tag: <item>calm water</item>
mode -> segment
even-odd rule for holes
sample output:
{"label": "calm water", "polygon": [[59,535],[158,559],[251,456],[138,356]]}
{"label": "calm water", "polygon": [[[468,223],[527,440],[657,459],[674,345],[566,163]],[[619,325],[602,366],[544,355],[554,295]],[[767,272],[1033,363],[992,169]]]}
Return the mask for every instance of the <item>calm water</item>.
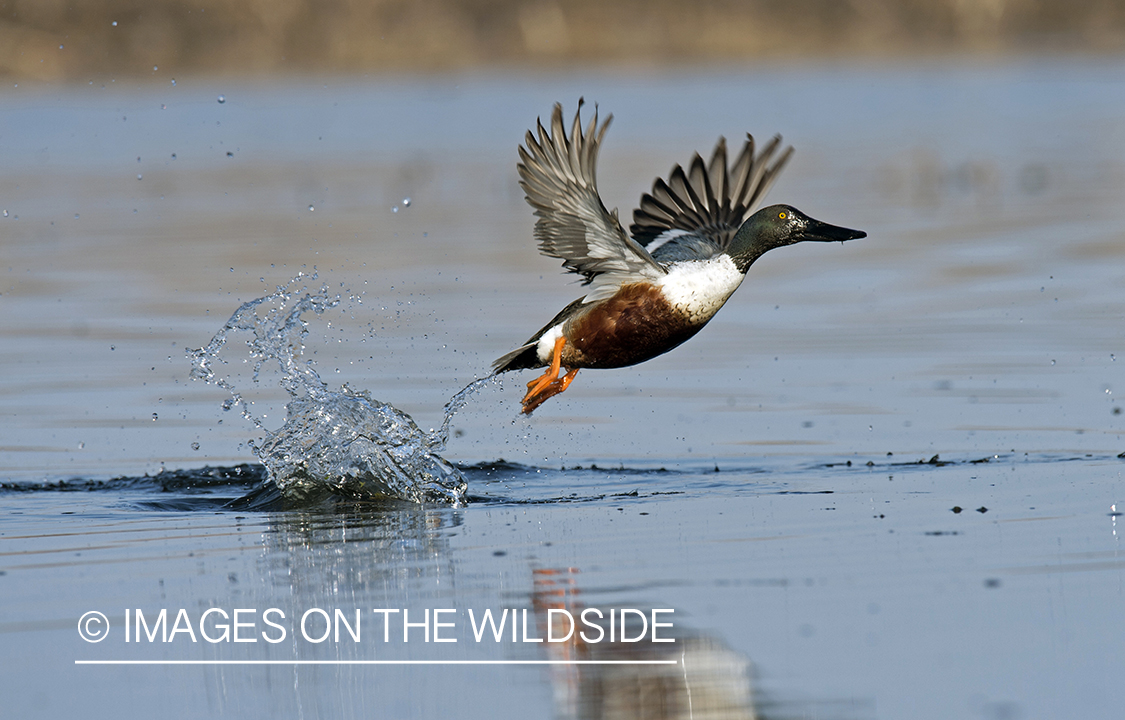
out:
{"label": "calm water", "polygon": [[[1116,60],[750,70],[728,74],[499,76],[254,85],[185,78],[172,85],[26,86],[0,90],[0,539],[0,689],[11,717],[641,717],[996,718],[1119,717],[1123,705],[1125,554],[1121,545],[1125,436],[1125,63]],[[671,354],[632,369],[582,372],[571,388],[526,419],[517,414],[527,373],[481,389],[454,419],[445,451],[469,483],[467,507],[322,501],[300,505],[237,503],[262,478],[250,445],[263,437],[216,386],[190,380],[189,350],[205,346],[238,306],[312,272],[342,300],[309,320],[303,356],[330,387],[363,390],[437,429],[445,402],[581,292],[533,247],[531,215],[516,184],[515,147],[534,118],[582,95],[615,116],[598,169],[603,198],[627,217],[654,177],[725,136],[782,134],[798,153],[769,196],[827,221],[867,230],[870,238],[843,245],[798,246],[769,253],[707,330]],[[474,638],[469,614],[527,612],[530,638],[547,632],[547,610],[670,610],[672,643],[542,643]],[[270,368],[256,378],[241,340],[228,346],[224,368],[267,429],[280,427],[289,397]],[[247,643],[205,641],[200,617],[209,610],[255,609]],[[140,608],[150,623],[162,608],[192,627],[166,642],[125,642],[125,620]],[[356,661],[559,661],[675,661],[668,665],[355,665]],[[312,642],[298,635],[302,613],[313,636],[338,608],[349,621],[361,609],[363,636]],[[411,623],[440,608],[449,643],[428,642],[388,612],[389,642],[378,609],[409,611]],[[76,665],[75,660],[280,661],[273,665]],[[92,609],[104,613],[112,629],[103,643],[84,643],[75,626]],[[268,607],[284,613],[285,640],[262,620]]]}

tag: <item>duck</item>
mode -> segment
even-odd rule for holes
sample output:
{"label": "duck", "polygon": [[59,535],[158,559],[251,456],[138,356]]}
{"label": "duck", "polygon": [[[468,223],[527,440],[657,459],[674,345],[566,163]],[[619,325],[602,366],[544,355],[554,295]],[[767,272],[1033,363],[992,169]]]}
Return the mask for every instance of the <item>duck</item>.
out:
{"label": "duck", "polygon": [[726,141],[720,136],[707,163],[696,153],[686,169],[675,164],[666,179],[657,177],[650,192],[643,194],[627,234],[616,210],[608,211],[596,187],[597,156],[613,115],[599,123],[597,106],[584,128],[581,119],[584,100],[580,99],[569,134],[565,131],[562,104],[555,103],[548,129],[537,119],[535,133],[529,130],[519,150],[519,182],[536,217],[534,236],[543,255],[560,259],[566,271],[580,275],[589,291],[566,306],[526,342],[493,362],[493,375],[525,369],[547,368],[543,374],[528,382],[520,410],[528,416],[550,398],[568,389],[581,368],[606,369],[636,365],[673,350],[699,332],[735,292],[756,260],[768,251],[802,242],[840,242],[867,237],[865,232],[817,221],[792,206],[780,204],[757,209],[794,152],[791,146],[780,152],[781,136],[775,136],[758,151],[750,133],[733,164],[729,164]]}

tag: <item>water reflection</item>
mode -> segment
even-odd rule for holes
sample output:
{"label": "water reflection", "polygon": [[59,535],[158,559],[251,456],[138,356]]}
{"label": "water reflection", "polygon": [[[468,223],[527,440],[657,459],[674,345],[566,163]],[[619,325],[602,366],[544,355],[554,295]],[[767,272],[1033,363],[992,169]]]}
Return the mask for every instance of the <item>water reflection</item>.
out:
{"label": "water reflection", "polygon": [[[587,642],[575,631],[570,642],[545,646],[552,659],[634,661],[673,660],[677,664],[657,665],[625,664],[603,665],[554,665],[551,676],[557,717],[590,720],[672,719],[685,718],[723,720],[742,720],[756,718],[750,680],[751,663],[745,656],[727,647],[720,639],[679,626],[669,636],[676,642],[659,644],[643,641]],[[532,600],[541,633],[562,638],[570,629],[568,617],[581,617],[585,606],[580,597],[577,568],[535,570]],[[638,624],[651,615],[653,608],[644,608],[640,614],[625,614],[628,623],[616,637],[637,638],[646,634]],[[608,637],[610,632],[609,621],[603,617],[600,624]],[[566,610],[568,614],[549,614],[549,609]],[[549,616],[556,627],[547,628]]]}
{"label": "water reflection", "polygon": [[[599,593],[596,602],[581,593],[581,573],[575,568],[536,568],[502,550],[486,553],[496,565],[471,560],[482,548],[464,546],[465,510],[408,504],[392,508],[342,502],[335,507],[311,512],[281,512],[269,515],[262,534],[258,567],[248,573],[259,581],[241,591],[244,606],[281,607],[294,626],[297,614],[308,608],[343,609],[350,621],[356,608],[364,617],[361,643],[347,636],[315,644],[294,636],[277,645],[255,644],[248,658],[341,664],[251,667],[209,667],[204,685],[211,705],[222,715],[237,711],[240,696],[265,686],[270,692],[254,694],[269,705],[266,711],[288,716],[295,711],[316,716],[348,709],[348,714],[379,715],[396,688],[419,687],[428,678],[445,677],[450,670],[406,665],[355,666],[345,664],[370,661],[517,661],[525,664],[470,666],[459,681],[504,688],[496,708],[512,702],[524,717],[549,716],[580,719],[685,718],[756,719],[750,661],[717,637],[691,629],[676,619],[684,608],[657,618],[673,622],[658,635],[673,642],[652,642],[648,619],[659,606],[638,606],[611,630],[608,617],[591,618],[604,634],[600,641],[591,641],[598,631],[586,625],[588,642],[576,632],[564,642],[514,643],[506,630],[501,641],[473,642],[467,611],[505,608],[530,615],[526,632],[543,637],[562,637],[560,609],[578,618],[587,607],[622,609],[619,601]],[[400,615],[390,616],[395,628],[385,636],[382,620],[371,615],[374,608],[399,609],[417,623],[432,608],[455,608],[457,642],[441,645],[423,640],[421,629],[410,629],[410,642],[402,642]],[[409,694],[404,710],[428,715],[435,698]],[[615,661],[621,664],[538,664],[542,661]],[[549,685],[552,708],[542,704],[544,682]],[[632,664],[664,660],[670,664]],[[220,657],[235,652],[220,649]]]}
{"label": "water reflection", "polygon": [[[421,582],[438,586],[453,576],[454,565],[448,541],[452,530],[462,524],[463,519],[460,513],[401,502],[397,508],[336,501],[333,506],[317,512],[275,513],[263,538],[263,558],[265,574],[273,591],[288,590],[295,608],[326,607],[378,600],[381,604],[370,607],[407,607],[412,583]],[[437,592],[420,592],[420,599],[428,599]]]}

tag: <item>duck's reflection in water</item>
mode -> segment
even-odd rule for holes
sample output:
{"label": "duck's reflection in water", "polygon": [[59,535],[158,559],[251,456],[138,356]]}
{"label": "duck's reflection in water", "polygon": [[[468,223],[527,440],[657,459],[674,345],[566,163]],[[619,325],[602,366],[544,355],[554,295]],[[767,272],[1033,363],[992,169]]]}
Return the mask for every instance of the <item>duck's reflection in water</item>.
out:
{"label": "duck's reflection in water", "polygon": [[[616,627],[612,642],[609,616],[598,619],[595,613],[586,613],[586,620],[597,623],[605,633],[599,642],[587,642],[568,618],[580,618],[585,607],[581,600],[576,568],[535,570],[532,601],[541,637],[571,637],[565,642],[543,643],[544,651],[553,660],[618,661],[622,664],[559,664],[550,666],[558,717],[588,720],[658,720],[688,718],[695,720],[747,720],[757,718],[751,686],[751,663],[718,639],[680,626],[662,630],[659,636],[673,638],[674,642],[651,642],[652,633],[643,633],[641,613],[626,613],[624,628]],[[590,641],[600,636],[595,629],[583,626]],[[620,637],[633,638],[644,635],[641,641],[622,641]],[[664,660],[675,664],[638,664]],[[642,612],[651,620],[651,609]],[[549,613],[552,608],[568,613]]]}

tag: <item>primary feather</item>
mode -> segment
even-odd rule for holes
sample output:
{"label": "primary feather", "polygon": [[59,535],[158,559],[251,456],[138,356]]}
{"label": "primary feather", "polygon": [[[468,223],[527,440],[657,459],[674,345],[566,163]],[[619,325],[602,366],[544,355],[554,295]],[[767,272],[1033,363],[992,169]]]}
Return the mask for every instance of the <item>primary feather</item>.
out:
{"label": "primary feather", "polygon": [[741,225],[756,209],[793,152],[792,146],[773,159],[782,139],[777,135],[757,154],[752,136],[747,135],[747,140],[733,166],[728,166],[726,140],[720,137],[706,166],[698,153],[694,155],[687,172],[679,164],[672,168],[667,181],[658,177],[651,192],[643,195],[630,229],[633,238],[650,252],[656,260],[666,263],[680,260],[705,259],[725,250]]}
{"label": "primary feather", "polygon": [[591,288],[585,298],[586,303],[612,296],[622,284],[659,278],[666,271],[644,248],[625,234],[615,211],[611,214],[602,203],[596,187],[596,165],[598,149],[612,117],[599,126],[596,110],[584,132],[580,122],[581,100],[568,138],[564,129],[561,105],[556,104],[552,113],[550,133],[537,121],[537,136],[529,130],[519,151],[521,185],[538,218],[534,231],[542,254],[562,259],[567,270],[583,275]]}

